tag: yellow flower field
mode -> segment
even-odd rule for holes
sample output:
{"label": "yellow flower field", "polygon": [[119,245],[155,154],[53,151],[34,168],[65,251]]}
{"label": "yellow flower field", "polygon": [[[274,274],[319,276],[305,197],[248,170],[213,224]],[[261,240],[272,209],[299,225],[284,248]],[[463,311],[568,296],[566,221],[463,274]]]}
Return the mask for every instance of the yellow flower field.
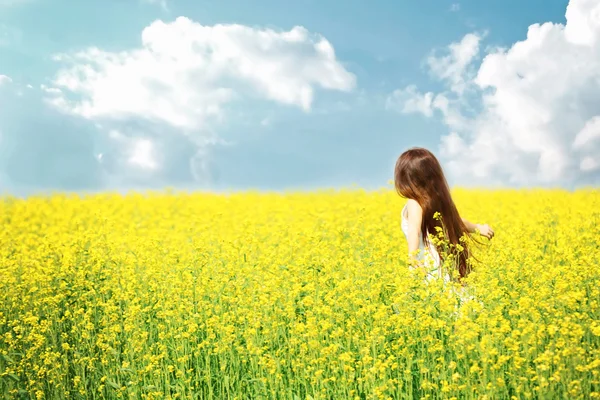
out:
{"label": "yellow flower field", "polygon": [[454,190],[455,199],[462,215],[474,222],[490,223],[497,236],[476,249],[478,262],[468,284],[469,299],[439,282],[425,283],[406,268],[406,243],[400,228],[400,211],[404,203],[392,190],[373,192],[356,190],[281,194],[242,193],[229,195],[172,193],[36,197],[25,200],[4,198],[1,204],[0,323],[0,398],[65,399],[447,399],[600,399],[600,190],[559,191],[492,191]]}

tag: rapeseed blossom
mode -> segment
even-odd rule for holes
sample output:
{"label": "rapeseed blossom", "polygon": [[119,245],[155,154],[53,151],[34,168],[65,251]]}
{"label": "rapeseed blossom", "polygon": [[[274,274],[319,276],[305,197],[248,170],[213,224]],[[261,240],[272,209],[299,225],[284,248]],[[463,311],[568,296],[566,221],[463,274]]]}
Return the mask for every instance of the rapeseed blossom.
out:
{"label": "rapeseed blossom", "polygon": [[447,399],[600,398],[600,192],[592,190],[566,191],[494,191],[454,190],[458,210],[470,220],[489,222],[498,232],[494,240],[475,247],[474,269],[463,289],[457,283],[423,279],[407,266],[406,243],[399,226],[402,201],[393,191],[348,190],[281,194],[242,193],[225,195],[201,193],[100,194],[81,197],[60,194],[23,200],[5,197],[0,207],[3,228],[0,233],[0,398],[51,398],[234,399],[368,399],[443,398]]}

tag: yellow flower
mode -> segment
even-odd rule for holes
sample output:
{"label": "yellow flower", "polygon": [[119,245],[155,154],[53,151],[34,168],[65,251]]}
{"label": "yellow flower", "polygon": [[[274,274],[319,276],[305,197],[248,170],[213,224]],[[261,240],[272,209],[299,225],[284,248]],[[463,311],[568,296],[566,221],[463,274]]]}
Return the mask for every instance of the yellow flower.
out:
{"label": "yellow flower", "polygon": [[313,399],[366,397],[375,398],[474,398],[534,398],[550,392],[558,398],[600,397],[589,389],[598,385],[600,350],[600,255],[597,249],[600,232],[600,191],[587,189],[571,192],[543,190],[452,191],[462,217],[491,224],[499,235],[482,246],[463,237],[457,245],[449,243],[441,227],[431,234],[431,242],[448,255],[443,266],[456,276],[456,259],[451,253],[471,248],[473,271],[463,283],[424,279],[432,266],[431,254],[424,254],[420,263],[406,257],[407,245],[397,220],[404,201],[391,189],[377,191],[348,190],[295,193],[149,193],[35,196],[25,199],[6,198],[0,205],[3,226],[0,236],[0,360],[0,397],[58,398],[77,392],[84,397],[93,391],[103,398],[289,398]]}

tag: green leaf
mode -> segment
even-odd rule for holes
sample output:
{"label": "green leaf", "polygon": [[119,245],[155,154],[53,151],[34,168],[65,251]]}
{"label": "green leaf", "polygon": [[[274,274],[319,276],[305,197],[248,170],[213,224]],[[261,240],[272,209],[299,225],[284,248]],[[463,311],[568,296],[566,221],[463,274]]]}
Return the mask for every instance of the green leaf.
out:
{"label": "green leaf", "polygon": [[14,363],[14,360],[10,357],[8,355],[0,354],[0,357],[6,361],[6,362],[10,363]]}
{"label": "green leaf", "polygon": [[121,387],[118,384],[110,380],[108,380],[106,381],[108,385],[114,389],[118,389]]}

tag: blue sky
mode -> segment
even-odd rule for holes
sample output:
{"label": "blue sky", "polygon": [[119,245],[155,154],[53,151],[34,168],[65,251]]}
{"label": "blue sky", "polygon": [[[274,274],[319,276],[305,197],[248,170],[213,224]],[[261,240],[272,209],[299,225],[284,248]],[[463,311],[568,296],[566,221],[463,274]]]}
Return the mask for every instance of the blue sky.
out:
{"label": "blue sky", "polygon": [[0,184],[4,193],[21,194],[43,191],[85,191],[174,187],[188,188],[281,190],[358,185],[367,188],[383,187],[392,176],[394,160],[406,148],[416,145],[428,147],[439,156],[453,186],[573,186],[599,183],[600,167],[600,95],[596,94],[600,80],[599,22],[586,17],[600,2],[587,0],[478,1],[373,2],[355,1],[262,1],[114,0],[77,2],[62,0],[0,0]]}

